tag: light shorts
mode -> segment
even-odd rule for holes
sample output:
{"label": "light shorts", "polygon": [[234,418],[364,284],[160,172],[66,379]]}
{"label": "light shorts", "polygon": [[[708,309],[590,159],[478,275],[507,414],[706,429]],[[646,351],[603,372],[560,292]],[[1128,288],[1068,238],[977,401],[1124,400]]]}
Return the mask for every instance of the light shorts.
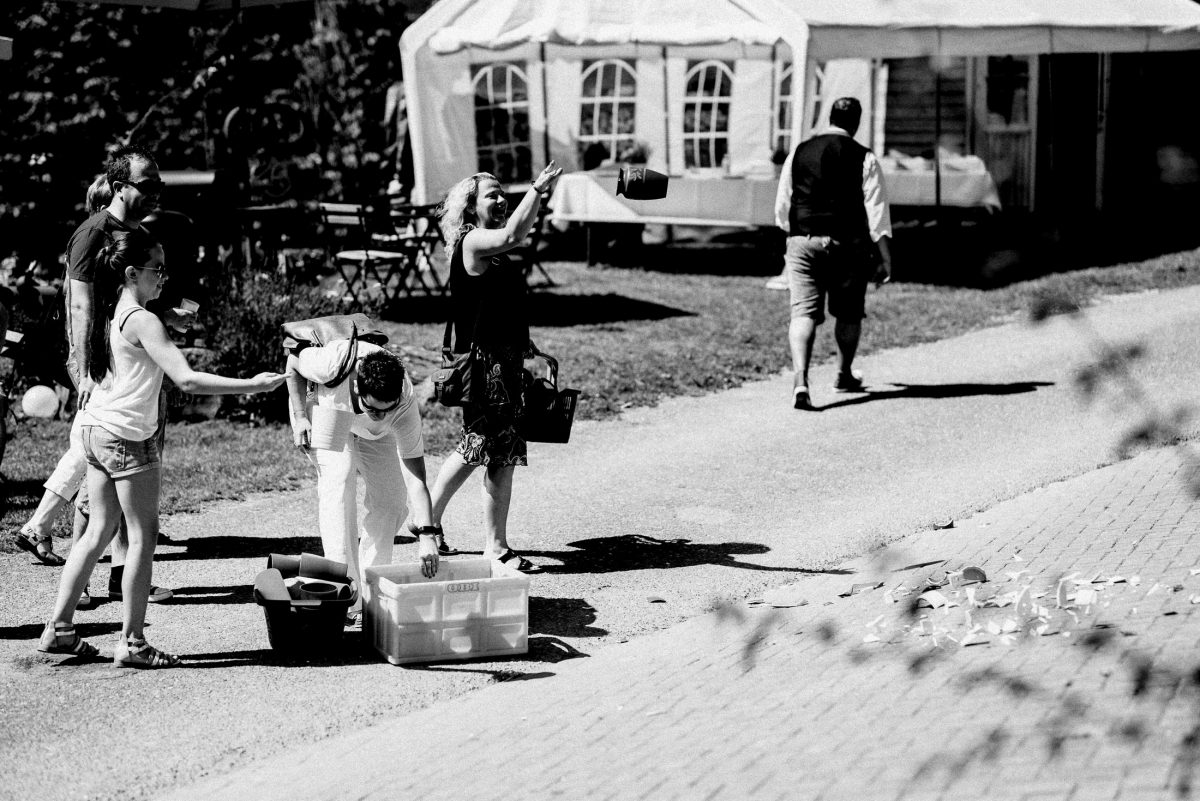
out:
{"label": "light shorts", "polygon": [[827,296],[829,313],[840,321],[850,323],[861,321],[865,316],[865,295],[868,281],[862,275],[862,265],[856,263],[852,256],[852,249],[841,245],[831,237],[798,235],[787,237],[785,265],[791,300],[790,318],[812,318],[817,325],[825,320],[824,308]]}
{"label": "light shorts", "polygon": [[152,436],[142,441],[133,441],[124,439],[113,434],[102,426],[82,426],[82,436],[88,463],[102,471],[114,480],[161,468],[160,455],[156,437]]}

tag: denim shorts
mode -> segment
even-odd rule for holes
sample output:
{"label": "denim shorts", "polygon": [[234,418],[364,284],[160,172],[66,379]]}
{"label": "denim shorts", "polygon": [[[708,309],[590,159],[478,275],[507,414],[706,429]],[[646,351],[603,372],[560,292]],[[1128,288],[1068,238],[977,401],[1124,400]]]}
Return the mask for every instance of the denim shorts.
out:
{"label": "denim shorts", "polygon": [[101,470],[112,479],[124,478],[143,472],[160,468],[161,462],[156,437],[152,436],[142,441],[127,440],[117,436],[100,426],[82,426],[82,435],[85,453],[89,464]]}
{"label": "denim shorts", "polygon": [[851,323],[861,321],[865,316],[865,295],[868,282],[863,274],[863,265],[857,263],[852,249],[827,236],[798,236],[787,237],[785,264],[791,299],[791,318],[809,318],[819,324],[825,320],[824,309],[827,297],[829,313],[840,321]]}

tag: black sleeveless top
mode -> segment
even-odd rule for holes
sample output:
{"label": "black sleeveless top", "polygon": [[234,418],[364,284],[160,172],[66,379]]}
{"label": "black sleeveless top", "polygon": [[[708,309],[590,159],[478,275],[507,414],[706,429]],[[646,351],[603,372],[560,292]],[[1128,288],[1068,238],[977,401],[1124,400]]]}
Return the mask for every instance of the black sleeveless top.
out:
{"label": "black sleeveless top", "polygon": [[449,282],[451,302],[451,316],[454,326],[453,352],[464,353],[469,350],[474,329],[476,342],[484,351],[513,346],[525,348],[529,341],[529,331],[526,301],[527,289],[524,273],[518,266],[510,264],[508,257],[503,254],[490,257],[492,263],[483,275],[475,276],[467,272],[463,262],[463,238],[456,245],[451,260]]}

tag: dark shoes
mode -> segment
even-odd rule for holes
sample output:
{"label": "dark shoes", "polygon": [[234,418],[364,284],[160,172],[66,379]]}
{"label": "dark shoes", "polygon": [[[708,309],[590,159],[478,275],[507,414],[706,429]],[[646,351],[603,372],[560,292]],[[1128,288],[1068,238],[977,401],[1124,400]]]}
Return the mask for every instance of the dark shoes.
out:
{"label": "dark shoes", "polygon": [[834,386],[835,391],[840,392],[845,392],[860,393],[865,391],[862,374],[853,371],[849,373],[840,373],[835,381]]}
{"label": "dark shoes", "polygon": [[814,409],[807,387],[796,387],[793,391],[793,408],[797,410],[806,410],[810,411]]}

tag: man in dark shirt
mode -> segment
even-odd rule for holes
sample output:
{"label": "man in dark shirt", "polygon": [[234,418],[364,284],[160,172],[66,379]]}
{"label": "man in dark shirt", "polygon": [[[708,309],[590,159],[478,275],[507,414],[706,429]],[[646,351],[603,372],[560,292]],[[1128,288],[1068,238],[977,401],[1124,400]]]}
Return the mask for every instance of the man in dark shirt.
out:
{"label": "man in dark shirt", "polygon": [[867,283],[873,278],[879,285],[891,279],[890,241],[891,223],[880,167],[873,153],[853,139],[861,119],[861,105],[854,97],[834,100],[828,128],[797,146],[783,166],[776,202],[776,223],[788,234],[785,267],[791,298],[789,341],[794,367],[793,406],[797,409],[813,409],[807,377],[817,328],[824,319],[824,305],[835,318],[835,337],[839,353],[839,369],[834,389],[841,392],[863,392],[862,376],[851,369],[861,333]]}

